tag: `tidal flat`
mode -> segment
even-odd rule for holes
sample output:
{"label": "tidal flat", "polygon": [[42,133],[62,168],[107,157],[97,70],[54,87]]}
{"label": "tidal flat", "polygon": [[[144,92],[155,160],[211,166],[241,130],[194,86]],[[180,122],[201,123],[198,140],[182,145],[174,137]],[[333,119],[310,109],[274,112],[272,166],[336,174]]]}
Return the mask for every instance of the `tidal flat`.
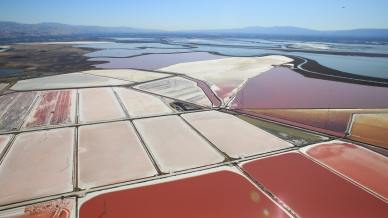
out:
{"label": "tidal flat", "polygon": [[10,46],[9,50],[0,53],[0,82],[11,82],[16,80],[23,79],[67,73],[92,69],[94,68],[91,63],[85,55],[96,50],[89,48],[78,48],[69,43],[65,44],[43,44],[32,43],[28,44],[14,44]]}

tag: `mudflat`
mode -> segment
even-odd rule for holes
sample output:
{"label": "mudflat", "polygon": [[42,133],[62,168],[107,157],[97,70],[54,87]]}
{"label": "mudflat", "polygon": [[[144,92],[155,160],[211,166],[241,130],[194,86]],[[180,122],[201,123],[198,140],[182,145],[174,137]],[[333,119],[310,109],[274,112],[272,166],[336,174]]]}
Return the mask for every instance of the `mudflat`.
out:
{"label": "mudflat", "polygon": [[32,43],[30,44],[12,44],[9,50],[0,53],[0,68],[19,69],[23,71],[22,75],[20,73],[13,75],[7,75],[7,77],[0,77],[0,82],[10,82],[21,79],[33,78],[43,76],[53,75],[72,72],[94,69],[95,68],[91,65],[97,62],[89,62],[87,57],[83,55],[96,49],[74,47],[70,44],[44,44]]}

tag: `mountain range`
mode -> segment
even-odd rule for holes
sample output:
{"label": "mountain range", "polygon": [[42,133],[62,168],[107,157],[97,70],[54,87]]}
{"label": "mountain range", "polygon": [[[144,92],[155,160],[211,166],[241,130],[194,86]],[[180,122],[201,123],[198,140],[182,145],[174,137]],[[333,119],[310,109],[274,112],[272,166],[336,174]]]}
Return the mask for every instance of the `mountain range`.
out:
{"label": "mountain range", "polygon": [[150,29],[144,29],[125,27],[112,27],[94,26],[72,25],[56,23],[23,24],[14,22],[0,21],[0,38],[13,38],[49,36],[91,35],[124,34],[199,34],[220,35],[224,34],[233,35],[256,35],[279,36],[295,36],[328,37],[347,37],[371,39],[388,39],[388,29],[363,29],[341,30],[326,31],[288,26],[264,27],[255,26],[251,27],[228,29],[193,30],[175,31],[156,30]]}

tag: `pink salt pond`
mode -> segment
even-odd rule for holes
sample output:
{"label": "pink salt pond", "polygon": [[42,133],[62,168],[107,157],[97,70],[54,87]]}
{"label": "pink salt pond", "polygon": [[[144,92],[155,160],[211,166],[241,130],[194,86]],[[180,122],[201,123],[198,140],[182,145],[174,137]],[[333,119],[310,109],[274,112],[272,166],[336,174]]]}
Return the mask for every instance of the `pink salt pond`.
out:
{"label": "pink salt pond", "polygon": [[116,183],[152,176],[157,174],[155,169],[129,121],[119,122],[83,126],[79,128],[79,144],[78,148],[79,164],[79,186],[82,188],[88,188]]}
{"label": "pink salt pond", "polygon": [[126,117],[114,93],[111,88],[92,88],[88,89],[79,89],[79,108],[80,122],[93,122],[97,121],[117,119]]}
{"label": "pink salt pond", "polygon": [[326,143],[309,146],[301,149],[305,154],[323,165],[344,176],[380,196],[387,201],[388,199],[388,188],[387,184],[388,178],[388,173],[387,169],[388,165],[388,158],[384,156],[364,148],[357,145],[338,141],[330,143]]}
{"label": "pink salt pond", "polygon": [[202,112],[183,114],[182,117],[186,120],[221,150],[233,158],[239,158],[239,157],[255,155],[286,148],[292,147],[293,145],[246,122],[232,115],[215,111]]}
{"label": "pink salt pond", "polygon": [[388,88],[363,85],[320,79],[306,77],[296,72],[284,67],[277,67],[249,80],[239,92],[234,100],[231,104],[231,108],[236,109],[253,109],[278,108],[289,109],[296,108],[300,109],[304,108],[308,109],[317,108],[330,108],[334,109],[347,108],[388,108]]}
{"label": "pink salt pond", "polygon": [[7,210],[3,211],[0,211],[0,218],[54,218],[52,217],[59,218],[74,218],[76,214],[75,199],[73,198],[67,198],[63,199],[59,199],[45,202],[37,203],[17,208]]}
{"label": "pink salt pond", "polygon": [[149,148],[163,172],[170,172],[183,170],[218,163],[223,161],[224,157],[208,144],[205,139],[204,139],[193,130],[178,116],[167,116],[135,120],[134,123],[141,135],[144,141]]}
{"label": "pink salt pond", "polygon": [[73,166],[74,128],[64,128],[38,132],[22,133],[17,135],[7,154],[0,165],[0,205],[52,195],[72,191],[73,187],[72,178]]}
{"label": "pink salt pond", "polygon": [[306,77],[296,72],[284,67],[277,67],[249,80],[237,94],[230,107],[245,112],[262,117],[280,121],[301,127],[323,132],[334,135],[340,136],[344,136],[349,121],[352,113],[356,113],[358,109],[373,110],[383,109],[388,107],[388,88],[363,85]]}
{"label": "pink salt pond", "polygon": [[357,186],[316,163],[298,152],[289,152],[248,162],[242,165],[242,168],[254,179],[270,192],[284,204],[297,214],[298,217],[330,218],[342,218],[346,217],[359,218],[371,217],[378,218],[386,217],[388,213],[388,208],[387,203]]}

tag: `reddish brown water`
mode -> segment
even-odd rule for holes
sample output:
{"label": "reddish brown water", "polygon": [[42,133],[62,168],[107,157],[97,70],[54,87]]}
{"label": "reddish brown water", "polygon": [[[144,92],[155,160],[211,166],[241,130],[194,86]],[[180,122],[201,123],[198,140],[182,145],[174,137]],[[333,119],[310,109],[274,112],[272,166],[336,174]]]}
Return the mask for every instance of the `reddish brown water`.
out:
{"label": "reddish brown water", "polygon": [[375,217],[373,218],[385,217],[388,213],[388,205],[383,201],[353,184],[317,164],[301,154],[295,153],[288,153],[267,158],[256,160],[243,165],[245,170],[272,193],[293,210],[301,217],[328,218],[326,217],[337,218],[349,217],[356,218]]}
{"label": "reddish brown water", "polygon": [[102,217],[106,218],[127,217],[156,218],[154,217],[183,218],[233,218],[242,217],[246,218],[275,217],[279,218],[288,216],[283,210],[274,203],[251,183],[239,174],[227,171],[218,172],[185,179],[132,189],[103,194],[93,198],[83,204],[80,209],[80,218],[89,218]]}
{"label": "reddish brown water", "polygon": [[359,183],[363,185],[369,189],[374,191],[386,199],[388,199],[388,187],[386,183],[388,180],[388,173],[387,169],[388,163],[388,158],[366,149],[353,144],[345,143],[329,143],[325,144],[320,144],[312,147],[306,150],[306,154],[327,166]]}

